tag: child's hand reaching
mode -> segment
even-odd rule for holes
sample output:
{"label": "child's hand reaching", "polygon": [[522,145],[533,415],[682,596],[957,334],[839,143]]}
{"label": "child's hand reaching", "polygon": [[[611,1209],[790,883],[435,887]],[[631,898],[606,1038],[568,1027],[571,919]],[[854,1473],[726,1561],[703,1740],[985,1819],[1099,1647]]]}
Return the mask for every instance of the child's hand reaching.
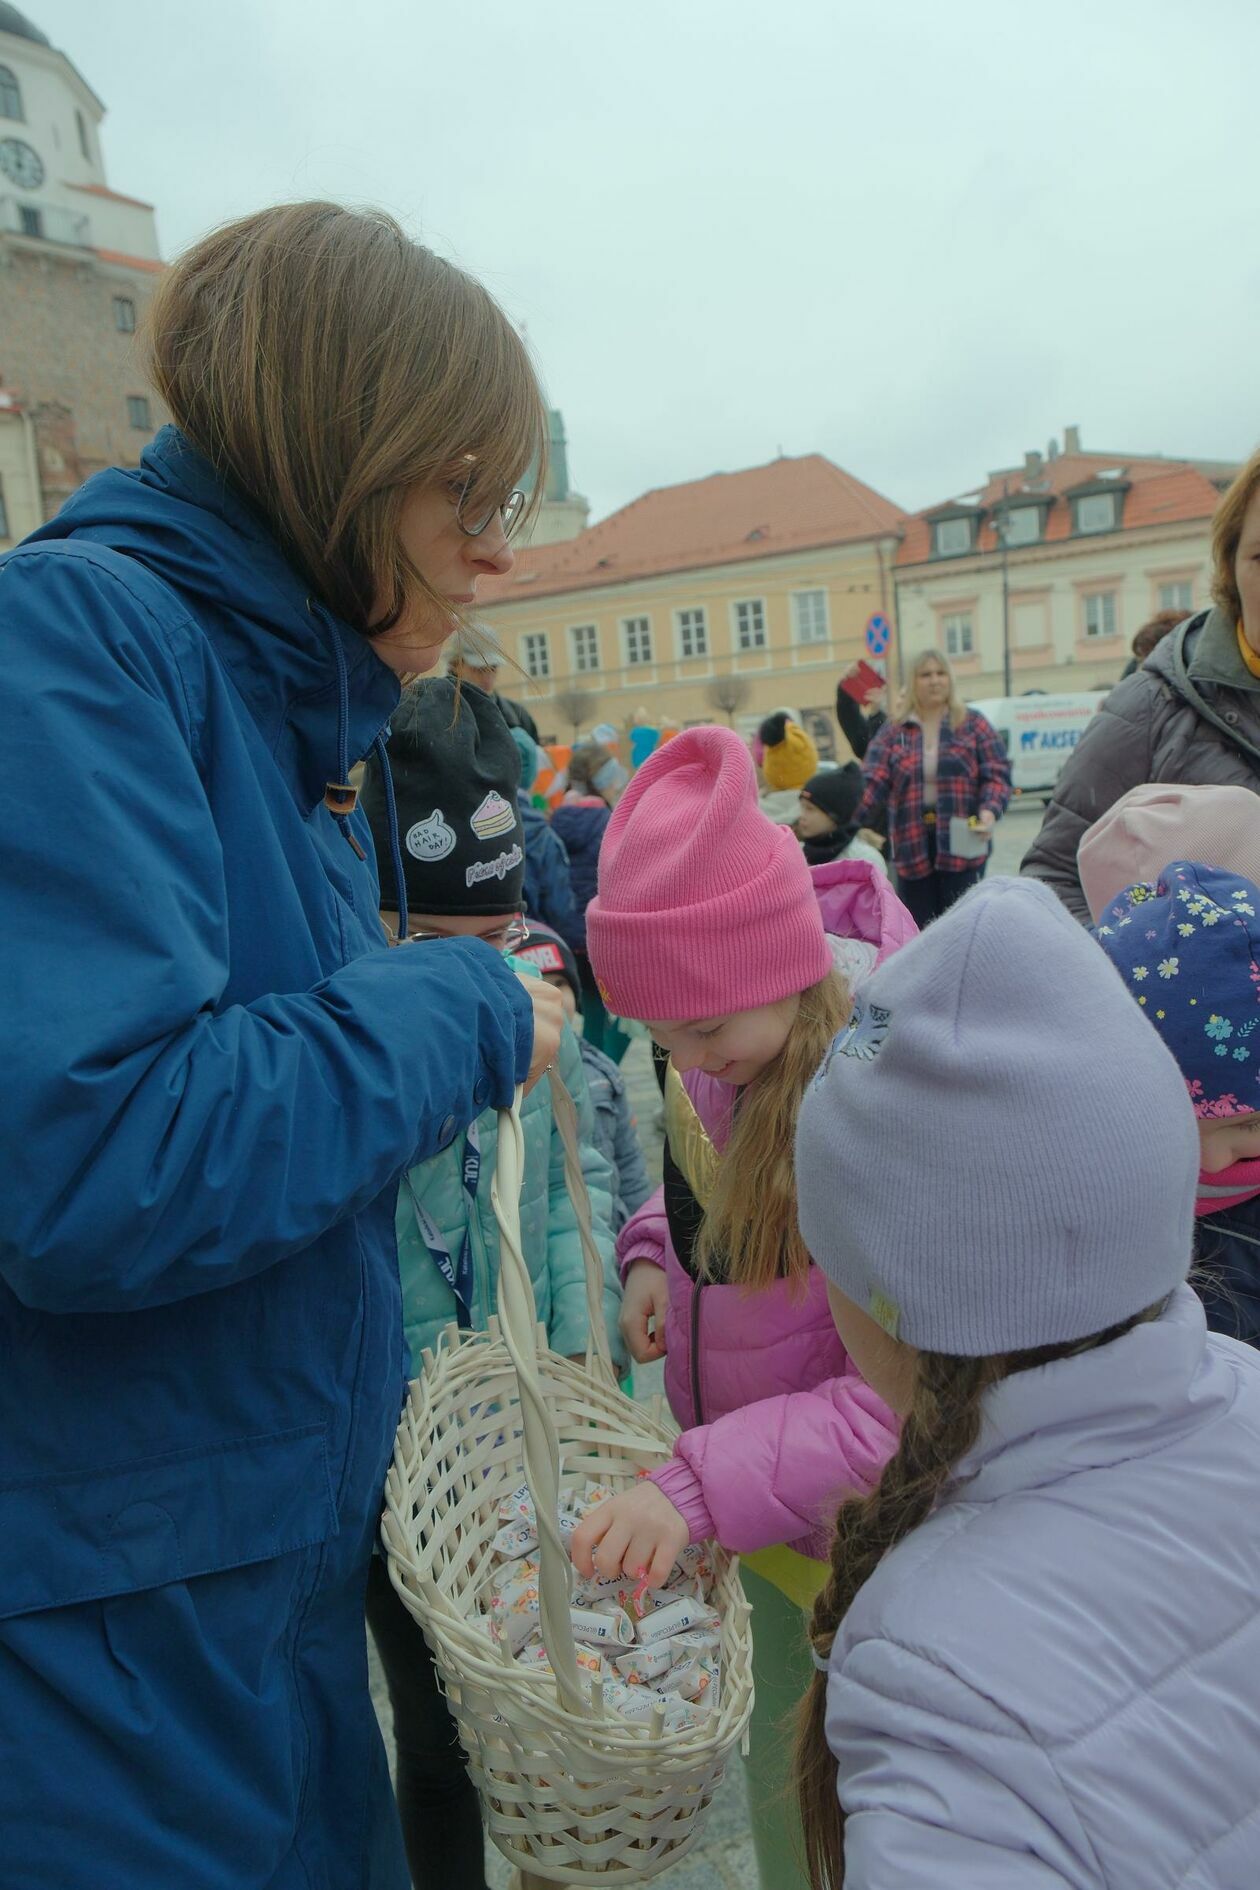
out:
{"label": "child's hand reaching", "polygon": [[668,1307],[668,1284],[663,1269],[652,1261],[642,1260],[634,1263],[626,1276],[619,1320],[620,1328],[632,1359],[640,1363],[651,1362],[665,1355],[665,1320]]}
{"label": "child's hand reaching", "polygon": [[571,1553],[574,1566],[584,1578],[615,1579],[620,1573],[632,1579],[647,1576],[646,1587],[662,1587],[690,1537],[688,1526],[674,1504],[650,1480],[642,1479],[631,1488],[589,1511],[572,1537]]}

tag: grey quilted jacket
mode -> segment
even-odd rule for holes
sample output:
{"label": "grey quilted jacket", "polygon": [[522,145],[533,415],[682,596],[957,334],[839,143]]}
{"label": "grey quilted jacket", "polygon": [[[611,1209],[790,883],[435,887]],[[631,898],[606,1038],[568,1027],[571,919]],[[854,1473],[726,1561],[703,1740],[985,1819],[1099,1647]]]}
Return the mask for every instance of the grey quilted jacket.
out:
{"label": "grey quilted jacket", "polygon": [[1239,654],[1235,626],[1216,608],[1194,615],[1158,645],[1143,667],[1117,685],[1087,728],[1063,772],[1037,839],[1023,861],[1022,872],[1049,884],[1076,918],[1087,924],[1091,919],[1078,875],[1077,850],[1085,830],[1133,786],[1149,782],[1244,786],[1260,794],[1260,679],[1251,676]]}

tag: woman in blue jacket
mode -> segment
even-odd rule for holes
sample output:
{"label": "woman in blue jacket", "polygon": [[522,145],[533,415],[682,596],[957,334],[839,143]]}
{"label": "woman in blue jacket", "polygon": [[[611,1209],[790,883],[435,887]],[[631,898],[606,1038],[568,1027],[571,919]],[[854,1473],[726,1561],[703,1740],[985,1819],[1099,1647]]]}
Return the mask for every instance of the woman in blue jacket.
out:
{"label": "woman in blue jacket", "polygon": [[8,1000],[6,1118],[0,1153],[0,1806],[6,1880],[34,1890],[87,1882],[118,1890],[403,1890],[408,1878],[365,1673],[362,1595],[405,1374],[393,1218],[399,1175],[548,1063],[558,1042],[558,1000],[479,941],[385,950],[367,827],[348,782],[350,766],[380,739],[406,673],[429,669],[484,573],[509,569],[518,477],[546,437],[542,404],[519,339],[484,290],[379,217],[308,203],[260,213],[203,241],[164,277],[152,309],[153,378],[174,418],[132,472],[102,472],[0,566],[0,728],[16,797],[0,835],[0,987]]}

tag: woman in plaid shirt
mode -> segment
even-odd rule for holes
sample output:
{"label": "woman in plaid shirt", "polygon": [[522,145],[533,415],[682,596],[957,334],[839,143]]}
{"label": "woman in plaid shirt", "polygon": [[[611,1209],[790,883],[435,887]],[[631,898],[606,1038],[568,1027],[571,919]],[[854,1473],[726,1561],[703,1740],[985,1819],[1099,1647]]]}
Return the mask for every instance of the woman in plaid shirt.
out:
{"label": "woman in plaid shirt", "polygon": [[865,788],[856,816],[858,826],[872,826],[886,809],[899,895],[921,929],[982,877],[988,859],[969,859],[949,851],[951,818],[976,818],[989,833],[1007,806],[1011,793],[1010,767],[1002,740],[986,718],[962,704],[946,657],[934,650],[923,653],[914,663],[901,713],[878,730],[863,759]]}

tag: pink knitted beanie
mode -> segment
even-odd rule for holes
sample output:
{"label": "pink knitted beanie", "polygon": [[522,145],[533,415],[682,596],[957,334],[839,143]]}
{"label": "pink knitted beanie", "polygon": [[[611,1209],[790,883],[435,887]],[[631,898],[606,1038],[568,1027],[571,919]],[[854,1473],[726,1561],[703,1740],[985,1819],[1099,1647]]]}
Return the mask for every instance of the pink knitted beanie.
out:
{"label": "pink knitted beanie", "polygon": [[1127,887],[1142,882],[1154,882],[1174,860],[1186,860],[1223,869],[1254,882],[1260,882],[1260,798],[1248,787],[1170,784],[1141,784],[1124,795],[1087,830],[1078,847],[1078,868],[1081,884],[1095,924],[1107,907]]}
{"label": "pink knitted beanie", "polygon": [[826,976],[833,963],[810,875],[798,843],[787,828],[774,826],[758,809],[755,773],[747,747],[732,730],[705,726],[683,732],[641,766],[613,813],[601,849],[598,893],[586,913],[588,950],[602,994],[613,1013],[644,1020],[687,1021],[753,1009],[806,989]]}

